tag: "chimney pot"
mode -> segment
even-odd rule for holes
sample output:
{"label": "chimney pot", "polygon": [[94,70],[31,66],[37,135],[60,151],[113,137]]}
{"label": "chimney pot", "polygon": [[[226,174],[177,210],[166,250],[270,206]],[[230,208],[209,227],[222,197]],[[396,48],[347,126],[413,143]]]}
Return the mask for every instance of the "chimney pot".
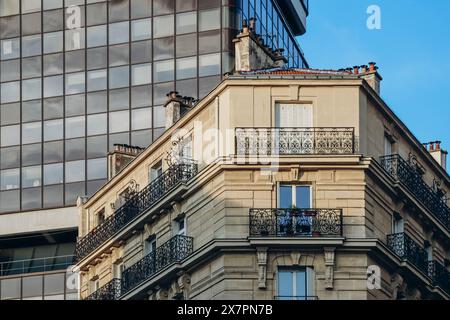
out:
{"label": "chimney pot", "polygon": [[434,146],[434,142],[430,142],[430,146],[429,151],[431,152],[435,150]]}
{"label": "chimney pot", "polygon": [[440,151],[441,150],[440,143],[441,145],[441,141],[437,141],[436,144],[436,149],[435,147],[436,151]]}
{"label": "chimney pot", "polygon": [[357,75],[359,74],[359,66],[354,66],[353,69],[354,74]]}
{"label": "chimney pot", "polygon": [[252,19],[251,17],[249,21],[250,23],[249,28],[252,32],[255,31],[256,23],[256,18],[252,17]]}
{"label": "chimney pot", "polygon": [[366,65],[362,65],[361,67],[360,65],[361,71],[362,73],[366,73],[368,68],[368,66]]}
{"label": "chimney pot", "polygon": [[370,72],[372,72],[376,71],[375,65],[377,64],[374,62],[369,62],[369,68]]}

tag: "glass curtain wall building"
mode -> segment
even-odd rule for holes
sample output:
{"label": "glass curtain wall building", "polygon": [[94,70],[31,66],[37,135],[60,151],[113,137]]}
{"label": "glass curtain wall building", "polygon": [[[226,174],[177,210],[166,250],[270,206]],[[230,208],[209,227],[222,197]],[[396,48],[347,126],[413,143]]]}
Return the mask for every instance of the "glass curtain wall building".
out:
{"label": "glass curtain wall building", "polygon": [[242,0],[232,1],[210,0],[113,0],[109,1],[89,0],[0,0],[1,74],[0,155],[1,169],[0,212],[12,212],[74,205],[78,195],[91,194],[104,183],[107,176],[106,153],[116,144],[129,144],[145,147],[163,132],[164,122],[163,104],[169,91],[176,90],[187,96],[202,98],[221,80],[222,74],[233,69],[233,47],[231,42],[243,18],[257,17],[257,30],[273,48],[284,48],[291,66],[307,66],[306,62],[293,35],[275,3],[270,0]]}
{"label": "glass curtain wall building", "polygon": [[[107,180],[107,153],[113,149],[114,144],[125,144],[146,147],[163,133],[165,124],[163,105],[168,92],[175,90],[186,96],[202,98],[220,82],[224,74],[234,69],[234,46],[232,41],[241,27],[243,19],[257,18],[257,31],[271,48],[283,48],[291,66],[306,67],[307,63],[295,37],[305,32],[297,25],[307,16],[307,0],[41,0],[0,0],[0,239],[9,235],[8,228],[1,228],[1,224],[11,223],[17,229],[24,223],[24,233],[33,233],[32,219],[23,214],[38,213],[40,228],[33,231],[42,234],[46,221],[59,223],[54,210],[70,209],[75,221],[77,212],[75,206],[78,196],[93,194]],[[17,259],[0,247],[0,263]],[[303,13],[292,16],[295,8],[303,8]],[[62,228],[53,226],[48,231],[58,230]],[[68,230],[72,230],[77,227],[74,222]]]}

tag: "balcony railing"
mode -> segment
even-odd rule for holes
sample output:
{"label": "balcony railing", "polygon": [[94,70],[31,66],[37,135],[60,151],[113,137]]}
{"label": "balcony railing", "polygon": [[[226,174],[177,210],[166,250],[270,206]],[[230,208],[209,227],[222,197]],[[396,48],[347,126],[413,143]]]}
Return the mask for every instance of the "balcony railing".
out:
{"label": "balcony railing", "polygon": [[250,237],[331,237],[342,236],[342,209],[250,209]]}
{"label": "balcony railing", "polygon": [[447,230],[450,230],[450,209],[442,198],[430,187],[426,184],[421,175],[415,167],[405,160],[399,155],[391,155],[389,156],[381,157],[381,165],[394,179],[404,185],[415,197],[420,202],[432,213],[434,217],[442,223]]}
{"label": "balcony railing", "polygon": [[125,294],[132,290],[147,280],[153,277],[157,273],[167,268],[172,264],[181,262],[193,253],[193,238],[180,235],[177,235],[133,265],[122,272],[122,294]]}
{"label": "balcony railing", "polygon": [[119,300],[119,299],[121,295],[121,280],[119,279],[114,279],[109,282],[97,290],[86,298],[84,299],[87,300]]}
{"label": "balcony railing", "polygon": [[256,156],[283,155],[304,155],[308,154],[319,155],[341,155],[354,154],[357,150],[354,128],[236,128],[236,154],[241,156],[250,155]]}
{"label": "balcony railing", "polygon": [[433,281],[433,285],[440,288],[450,295],[450,273],[445,266],[436,261],[430,261],[428,265],[428,268],[429,276],[432,280]]}
{"label": "balcony railing", "polygon": [[76,247],[76,254],[78,261],[90,254],[111,238],[117,233],[124,229],[137,217],[148,210],[156,203],[180,185],[186,183],[198,173],[198,167],[196,163],[192,162],[186,162],[171,166],[171,167],[146,187],[131,198],[112,215],[107,218],[104,222],[78,241]]}
{"label": "balcony railing", "polygon": [[387,244],[390,249],[400,258],[404,261],[411,263],[413,265],[426,275],[428,275],[428,256],[426,251],[422,248],[413,240],[409,236],[404,233],[398,233],[396,234],[392,234],[387,236]]}
{"label": "balcony railing", "polygon": [[0,263],[0,276],[5,276],[21,274],[40,272],[47,272],[59,270],[63,270],[74,264],[75,256],[73,255],[66,255],[64,256],[60,256],[41,258],[22,260],[18,260],[3,262]]}

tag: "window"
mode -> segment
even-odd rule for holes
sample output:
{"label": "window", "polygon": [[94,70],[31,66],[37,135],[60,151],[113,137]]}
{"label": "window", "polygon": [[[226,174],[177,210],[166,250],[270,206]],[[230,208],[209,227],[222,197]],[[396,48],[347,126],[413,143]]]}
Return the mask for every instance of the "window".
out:
{"label": "window", "polygon": [[404,221],[402,217],[398,213],[394,213],[392,220],[392,232],[395,234],[404,232]]}
{"label": "window", "polygon": [[109,24],[109,44],[116,44],[121,43],[128,42],[129,38],[129,22],[121,22],[119,23],[115,23]]}
{"label": "window", "polygon": [[131,22],[131,33],[132,41],[136,41],[140,40],[149,39],[151,38],[151,19],[144,19],[140,20],[135,20]]}
{"label": "window", "polygon": [[106,219],[105,212],[105,208],[102,208],[98,213],[97,211],[96,217],[96,221],[97,219],[96,224],[97,226],[102,225],[100,224],[104,223],[105,219]]}
{"label": "window", "polygon": [[177,24],[176,28],[177,34],[181,34],[192,33],[197,31],[197,14],[194,10],[194,12],[190,12],[179,14],[177,14],[176,19],[176,24]]}
{"label": "window", "polygon": [[425,241],[425,246],[424,248],[427,255],[427,261],[433,261],[433,248],[430,242],[429,241]]}
{"label": "window", "polygon": [[89,284],[89,290],[91,294],[95,292],[100,288],[99,281],[98,279],[94,279],[96,280],[91,280]]}
{"label": "window", "polygon": [[392,155],[393,153],[393,144],[390,137],[386,135],[384,137],[384,154],[385,156]]}
{"label": "window", "polygon": [[313,110],[312,105],[308,104],[276,104],[276,127],[279,128],[307,127],[313,127]]}
{"label": "window", "polygon": [[156,236],[152,235],[144,241],[144,256],[156,251],[156,246],[157,242],[156,240]]}
{"label": "window", "polygon": [[149,173],[149,182],[151,182],[155,180],[161,175],[162,175],[163,171],[162,167],[162,163],[160,160],[157,164],[150,168]]}
{"label": "window", "polygon": [[187,232],[186,231],[186,217],[184,217],[177,220],[175,220],[175,229],[176,235],[181,235],[186,236]]}
{"label": "window", "polygon": [[199,76],[203,77],[206,76],[214,75],[222,73],[221,72],[221,65],[220,63],[221,59],[221,55],[217,53],[218,54],[214,54],[204,55],[199,56]]}
{"label": "window", "polygon": [[304,209],[311,208],[312,196],[311,190],[311,186],[289,185],[280,185],[279,190],[279,197],[278,202],[279,208],[287,209],[290,208],[302,208]]}
{"label": "window", "polygon": [[314,300],[314,272],[313,268],[307,267],[303,268],[297,268],[293,269],[285,268],[280,268],[278,271],[278,279],[277,298],[280,300]]}
{"label": "window", "polygon": [[173,15],[169,15],[167,16],[159,16],[154,18],[153,21],[154,25],[153,30],[153,37],[155,38],[159,38],[173,35],[174,33],[174,17]]}
{"label": "window", "polygon": [[132,85],[135,86],[140,85],[147,84],[151,83],[151,77],[152,73],[151,64],[141,64],[139,65],[133,65],[132,68]]}

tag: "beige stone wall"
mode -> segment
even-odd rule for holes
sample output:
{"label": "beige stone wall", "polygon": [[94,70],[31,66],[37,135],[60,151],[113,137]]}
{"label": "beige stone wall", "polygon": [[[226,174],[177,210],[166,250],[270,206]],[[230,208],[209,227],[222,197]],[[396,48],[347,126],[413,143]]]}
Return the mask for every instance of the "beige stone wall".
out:
{"label": "beige stone wall", "polygon": [[[420,245],[427,239],[433,243],[435,254],[442,261],[448,257],[449,249],[439,237],[434,237],[430,228],[425,226],[417,208],[400,200],[398,193],[374,163],[384,152],[384,136],[386,132],[396,137],[396,150],[406,159],[411,151],[417,155],[426,168],[425,178],[430,184],[439,172],[414,145],[395,123],[375,102],[357,80],[261,80],[253,85],[237,80],[222,85],[177,124],[184,129],[182,136],[192,134],[194,141],[193,158],[198,161],[200,172],[191,188],[171,210],[161,212],[153,223],[148,222],[110,252],[93,260],[82,274],[82,297],[88,294],[89,281],[99,278],[101,286],[112,278],[113,264],[120,262],[129,267],[143,257],[143,242],[151,235],[156,235],[158,247],[174,236],[173,220],[185,213],[187,220],[187,235],[194,238],[194,253],[218,240],[238,240],[247,244],[240,250],[226,250],[186,269],[190,276],[190,299],[272,299],[276,294],[276,282],[277,266],[301,265],[314,267],[316,295],[321,299],[390,299],[395,297],[391,282],[397,271],[393,264],[379,258],[380,252],[357,241],[370,241],[381,248],[386,245],[386,236],[392,232],[392,216],[395,211],[405,218],[405,228]],[[345,241],[336,248],[333,278],[333,289],[329,288],[329,270],[325,264],[323,249],[304,247],[294,249],[288,246],[282,249],[269,248],[267,268],[267,286],[264,290],[258,287],[260,277],[256,249],[249,244],[249,208],[275,208],[277,204],[277,186],[280,182],[312,185],[314,208],[342,209]],[[312,103],[314,110],[314,127],[355,127],[355,134],[360,137],[360,151],[366,157],[352,156],[338,158],[314,156],[282,158],[277,172],[262,171],[260,165],[237,164],[232,161],[235,150],[233,134],[236,127],[273,127],[275,123],[275,102]],[[148,169],[165,157],[171,146],[170,139],[176,126],[167,132],[85,204],[80,206],[80,235],[85,235],[96,226],[95,213],[104,207],[108,216],[115,210],[110,206],[133,179],[142,188],[148,184]],[[368,265],[379,265],[382,271],[382,290],[367,290],[366,275]],[[220,136],[210,135],[211,128],[218,129]],[[208,164],[211,159],[215,160],[215,164]]]}

